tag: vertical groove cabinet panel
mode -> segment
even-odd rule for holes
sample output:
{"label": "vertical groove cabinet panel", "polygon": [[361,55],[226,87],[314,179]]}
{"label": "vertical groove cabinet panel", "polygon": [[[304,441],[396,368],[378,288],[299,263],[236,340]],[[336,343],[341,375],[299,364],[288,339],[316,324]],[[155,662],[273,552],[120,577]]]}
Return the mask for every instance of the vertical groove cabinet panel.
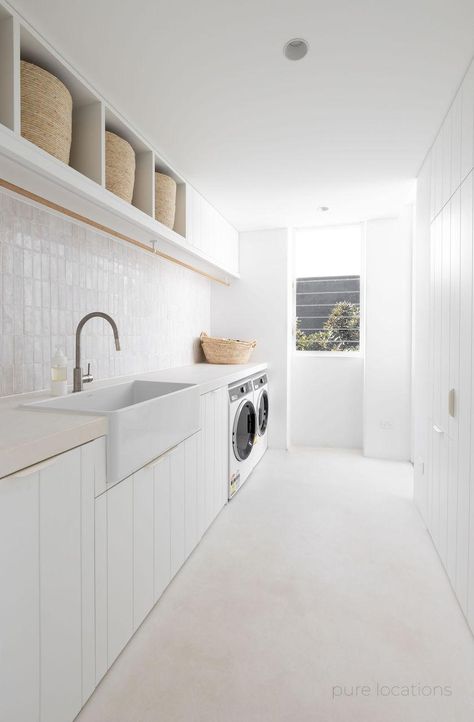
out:
{"label": "vertical groove cabinet panel", "polygon": [[228,396],[227,387],[222,387],[218,393],[218,407],[216,427],[216,444],[219,450],[219,458],[217,466],[216,464],[217,485],[218,512],[225,506],[228,500],[228,483],[229,461],[228,457],[229,443],[229,417]]}
{"label": "vertical groove cabinet panel", "polygon": [[433,223],[431,237],[433,286],[432,305],[433,344],[432,348],[433,358],[432,364],[433,368],[432,402],[431,455],[430,476],[431,480],[430,491],[430,531],[436,546],[439,542],[439,508],[440,486],[440,463],[443,434],[435,431],[435,426],[442,430],[441,409],[441,346],[442,342],[441,327],[441,272],[442,218],[440,214]]}
{"label": "vertical groove cabinet panel", "polygon": [[95,681],[97,685],[108,670],[108,605],[107,582],[107,496],[105,492],[95,499],[95,622],[96,626],[95,635]]}
{"label": "vertical groove cabinet panel", "polygon": [[171,578],[175,575],[184,562],[185,558],[185,445],[181,444],[169,452],[170,466],[170,529],[171,535],[170,540],[170,554]]}
{"label": "vertical groove cabinet panel", "polygon": [[442,155],[441,166],[441,206],[444,206],[449,200],[451,193],[451,148],[452,136],[453,114],[453,108],[452,105],[445,119],[441,129],[441,151]]}
{"label": "vertical groove cabinet panel", "polygon": [[165,454],[153,465],[154,479],[154,600],[157,601],[168,584],[171,578],[170,555],[170,540],[171,536],[170,527],[170,454]]}
{"label": "vertical groove cabinet panel", "polygon": [[[454,588],[456,581],[458,478],[458,450],[459,422],[457,402],[459,396],[460,336],[460,269],[461,216],[460,193],[459,188],[453,196],[450,202],[450,266],[449,289],[449,341],[447,345],[449,350],[449,378],[445,394],[444,403],[448,409],[448,472],[447,495],[447,535],[446,566],[448,575]],[[454,393],[454,416],[449,411],[448,398],[451,389]],[[456,116],[454,107],[453,118],[453,125]]]}
{"label": "vertical groove cabinet panel", "polygon": [[[471,416],[470,439],[470,464],[469,487],[470,500],[469,513],[470,518],[469,523],[469,548],[467,553],[468,561],[467,597],[468,609],[468,620],[473,631],[474,631],[474,371],[471,364],[471,399],[470,412]],[[474,240],[474,180],[471,174],[470,182],[472,211],[470,218],[470,229],[469,226],[469,219],[466,219],[466,231],[468,239],[471,232],[473,242]],[[474,289],[473,291],[473,309],[470,323],[474,323]],[[474,252],[473,254],[473,284],[474,282]],[[469,192],[466,185],[466,197]],[[469,202],[467,196],[466,198],[466,206]],[[474,334],[474,327],[471,332]]]}
{"label": "vertical groove cabinet panel", "polygon": [[134,630],[139,626],[151,609],[154,603],[154,473],[152,467],[148,466],[133,474],[133,567],[134,571],[133,578],[133,594]]}
{"label": "vertical groove cabinet panel", "polygon": [[0,567],[2,571],[0,601],[0,719],[9,722],[39,722],[40,646],[39,597],[39,558],[38,551],[39,529],[39,472],[32,471],[10,476],[0,480]]}
{"label": "vertical groove cabinet panel", "polygon": [[467,614],[468,605],[467,594],[469,548],[469,519],[471,459],[472,357],[473,287],[473,226],[472,222],[473,206],[472,201],[473,193],[472,174],[461,186],[460,208],[461,221],[460,226],[460,362],[459,389],[457,403],[457,413],[459,422],[458,481],[456,547],[457,547],[455,585],[457,595],[463,610]]}
{"label": "vertical groove cabinet panel", "polygon": [[474,62],[472,62],[463,82],[461,90],[462,101],[461,120],[461,179],[465,178],[474,166]]}
{"label": "vertical groove cabinet panel", "polygon": [[441,298],[441,326],[440,349],[441,371],[440,396],[440,425],[444,432],[440,440],[439,513],[439,530],[438,551],[445,565],[447,564],[448,505],[449,459],[449,416],[447,403],[449,387],[449,359],[450,349],[449,345],[450,323],[450,275],[451,253],[451,208],[449,203],[443,210],[441,216],[441,276],[440,280],[441,286],[440,292]]}
{"label": "vertical groove cabinet panel", "polygon": [[206,449],[207,439],[208,394],[205,394],[200,397],[200,421],[201,431],[199,435],[198,460],[198,477],[197,494],[198,524],[199,536],[201,539],[207,528],[207,484],[208,468],[207,447]]}
{"label": "vertical groove cabinet panel", "polygon": [[116,485],[107,491],[107,546],[108,634],[108,667],[112,664],[132,635],[133,631],[133,475]]}
{"label": "vertical groove cabinet panel", "polygon": [[197,493],[198,471],[198,445],[200,438],[200,432],[190,437],[184,442],[185,450],[185,556],[188,557],[196,546],[199,540],[198,517],[198,497]]}
{"label": "vertical groove cabinet panel", "polygon": [[459,187],[461,182],[461,144],[462,122],[462,97],[461,92],[458,92],[453,101],[451,112],[451,140],[450,153],[451,157],[450,170],[450,195],[454,194]]}
{"label": "vertical groove cabinet panel", "polygon": [[95,687],[96,674],[95,667],[95,505],[95,492],[96,470],[100,469],[105,458],[105,448],[102,444],[102,438],[82,446],[80,450],[81,454],[81,554],[82,628],[82,705],[89,698]]}
{"label": "vertical groove cabinet panel", "polygon": [[40,639],[41,693],[40,702],[41,720],[49,722],[64,722],[75,717],[82,706],[81,611],[81,504],[80,448],[55,458],[53,463],[40,473]]}

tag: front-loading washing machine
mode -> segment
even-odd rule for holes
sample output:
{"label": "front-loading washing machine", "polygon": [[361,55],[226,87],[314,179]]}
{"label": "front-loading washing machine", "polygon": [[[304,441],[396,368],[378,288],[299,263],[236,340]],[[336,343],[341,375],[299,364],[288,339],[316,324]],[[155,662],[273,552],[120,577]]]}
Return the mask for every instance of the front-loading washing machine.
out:
{"label": "front-loading washing machine", "polygon": [[254,390],[254,403],[256,414],[256,437],[252,457],[252,466],[254,467],[261,459],[265,453],[268,447],[268,434],[269,408],[269,401],[268,378],[267,374],[263,373],[253,377],[252,381]]}
{"label": "front-loading washing machine", "polygon": [[228,392],[229,396],[229,429],[230,433],[229,446],[229,475],[228,498],[232,498],[249,476],[254,466],[252,457],[257,430],[257,418],[254,403],[253,379],[246,379],[229,386]]}

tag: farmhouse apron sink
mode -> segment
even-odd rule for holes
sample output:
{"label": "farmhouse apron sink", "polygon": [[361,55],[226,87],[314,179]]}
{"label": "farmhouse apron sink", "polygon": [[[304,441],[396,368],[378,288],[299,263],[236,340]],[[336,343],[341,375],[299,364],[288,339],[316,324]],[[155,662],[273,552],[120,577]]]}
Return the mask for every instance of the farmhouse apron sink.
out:
{"label": "farmhouse apron sink", "polygon": [[74,413],[106,416],[108,421],[107,450],[107,484],[113,484],[125,478],[199,430],[199,389],[197,385],[137,380],[124,383],[24,405],[31,410]]}

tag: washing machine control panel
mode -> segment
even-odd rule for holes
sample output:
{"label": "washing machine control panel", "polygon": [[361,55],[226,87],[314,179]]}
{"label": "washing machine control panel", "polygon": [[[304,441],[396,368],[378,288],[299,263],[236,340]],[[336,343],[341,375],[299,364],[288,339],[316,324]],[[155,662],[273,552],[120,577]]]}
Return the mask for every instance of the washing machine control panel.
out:
{"label": "washing machine control panel", "polygon": [[238,385],[229,388],[229,398],[231,402],[237,401],[244,396],[252,392],[252,380],[248,380],[250,381],[242,382]]}
{"label": "washing machine control panel", "polygon": [[261,376],[255,379],[254,379],[253,383],[254,385],[254,389],[258,389],[265,385],[268,383],[267,376],[266,374],[265,374]]}

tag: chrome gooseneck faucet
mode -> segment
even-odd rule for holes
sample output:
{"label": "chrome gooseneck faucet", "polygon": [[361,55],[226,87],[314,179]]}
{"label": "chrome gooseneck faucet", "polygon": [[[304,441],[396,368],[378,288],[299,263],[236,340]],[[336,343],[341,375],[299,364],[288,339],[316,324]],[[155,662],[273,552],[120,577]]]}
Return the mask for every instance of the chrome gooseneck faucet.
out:
{"label": "chrome gooseneck faucet", "polygon": [[88,383],[93,381],[93,377],[90,372],[90,364],[88,364],[88,370],[86,375],[83,375],[81,364],[81,352],[80,347],[82,330],[87,321],[95,317],[99,317],[109,322],[112,328],[114,336],[116,350],[120,352],[120,343],[118,331],[115,321],[107,314],[103,312],[92,312],[83,317],[79,323],[76,332],[75,367],[73,373],[73,392],[77,392],[82,391],[84,383]]}

